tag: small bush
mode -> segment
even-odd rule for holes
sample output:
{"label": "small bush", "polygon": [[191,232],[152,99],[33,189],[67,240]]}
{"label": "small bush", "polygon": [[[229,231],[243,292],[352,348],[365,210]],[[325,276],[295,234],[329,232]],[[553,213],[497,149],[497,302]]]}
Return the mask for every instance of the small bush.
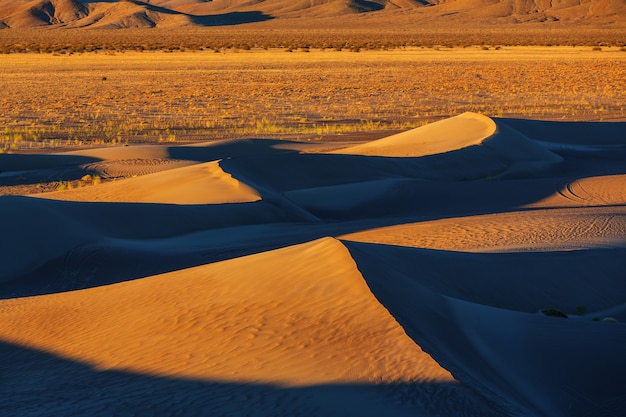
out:
{"label": "small bush", "polygon": [[569,318],[568,317],[564,312],[563,312],[557,309],[551,308],[547,309],[543,309],[542,312],[545,315],[549,317]]}

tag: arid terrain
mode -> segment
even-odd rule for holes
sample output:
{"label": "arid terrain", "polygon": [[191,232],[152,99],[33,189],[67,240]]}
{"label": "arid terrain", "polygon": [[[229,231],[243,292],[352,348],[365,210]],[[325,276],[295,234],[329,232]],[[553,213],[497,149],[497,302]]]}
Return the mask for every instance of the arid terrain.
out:
{"label": "arid terrain", "polygon": [[238,416],[613,417],[626,415],[625,363],[626,337],[626,45],[625,1],[378,1],[347,0],[234,2],[229,0],[86,1],[82,0],[0,0],[0,412],[0,416]]}
{"label": "arid terrain", "polygon": [[13,54],[2,56],[0,111],[0,152],[20,152],[45,149],[78,148],[82,146],[170,142],[185,143],[237,137],[285,137],[301,140],[319,140],[330,137],[347,140],[354,133],[378,133],[377,137],[419,126],[465,111],[474,111],[498,117],[518,117],[550,120],[611,121],[626,119],[626,52],[617,47],[548,47],[470,46],[466,47],[410,47],[388,50],[287,49],[231,49],[191,52],[116,52]]}

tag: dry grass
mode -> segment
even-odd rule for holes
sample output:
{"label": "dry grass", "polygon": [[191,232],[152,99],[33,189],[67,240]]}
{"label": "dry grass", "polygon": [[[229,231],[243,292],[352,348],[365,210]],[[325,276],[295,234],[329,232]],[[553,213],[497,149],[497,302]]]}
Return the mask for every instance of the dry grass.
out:
{"label": "dry grass", "polygon": [[465,111],[473,111],[495,116],[576,120],[607,120],[626,119],[626,54],[617,47],[606,47],[594,52],[591,47],[475,47],[463,48],[400,48],[389,51],[363,51],[356,53],[346,50],[302,48],[287,52],[289,48],[188,52],[183,53],[145,52],[65,54],[14,54],[3,56],[0,72],[0,125],[0,152],[24,152],[31,149],[79,147],[84,145],[153,142],[187,142],[243,136],[286,136],[304,139],[355,132],[392,131],[406,129]]}
{"label": "dry grass", "polygon": [[[363,28],[333,29],[309,27],[305,29],[282,28],[278,29],[262,29],[250,27],[182,28],[174,30],[163,29],[85,30],[0,30],[0,52],[75,53],[94,51],[189,51],[264,48],[298,48],[362,50],[366,49],[375,50],[409,47],[431,47],[435,46],[458,47],[481,45],[532,46],[626,46],[626,34],[623,28],[610,28],[604,29],[583,26],[569,27],[554,27],[523,25],[453,29],[447,28],[417,28],[413,25],[399,24],[396,29],[374,29],[366,24]],[[306,25],[306,21],[298,21],[298,26]],[[392,23],[387,23],[385,27],[392,27]]]}

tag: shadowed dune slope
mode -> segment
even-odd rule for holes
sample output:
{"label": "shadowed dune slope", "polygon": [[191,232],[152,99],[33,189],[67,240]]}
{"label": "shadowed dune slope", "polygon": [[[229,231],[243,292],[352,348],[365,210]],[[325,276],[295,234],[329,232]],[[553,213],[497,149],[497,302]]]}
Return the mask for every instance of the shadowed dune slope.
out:
{"label": "shadowed dune slope", "polygon": [[[0,212],[11,217],[14,221],[7,223],[4,230],[11,239],[0,242],[0,247],[5,255],[0,273],[0,283],[14,280],[27,273],[56,259],[62,260],[74,251],[86,246],[97,244],[102,245],[106,239],[119,239],[137,242],[175,237],[199,231],[263,224],[301,221],[300,213],[262,200],[250,203],[201,205],[191,205],[120,203],[95,203],[60,201],[23,197],[1,197],[0,202]],[[49,272],[63,277],[66,272],[62,266],[66,262],[61,261],[61,267]],[[54,278],[47,275],[43,277],[43,281]],[[98,245],[92,254],[97,257]],[[192,239],[188,245],[196,246]]]}
{"label": "shadowed dune slope", "polygon": [[[258,383],[238,383],[146,375],[110,370],[100,370],[44,352],[0,342],[0,354],[2,358],[3,376],[11,379],[11,395],[0,396],[0,407],[5,415],[35,416],[41,414],[40,403],[44,403],[46,412],[55,415],[97,416],[150,413],[155,415],[192,417],[209,411],[214,416],[253,415],[263,417],[282,415],[315,416],[372,416],[389,415],[401,417],[420,415],[437,415],[443,411],[450,415],[458,408],[478,411],[473,415],[485,417],[497,417],[503,414],[491,411],[475,398],[471,389],[458,383],[440,382],[426,382],[379,384],[327,384],[299,387],[289,387]],[[25,392],[37,398],[37,402],[24,403],[20,398]],[[31,383],[37,379],[37,386]],[[460,400],[464,405],[458,407]]]}
{"label": "shadowed dune slope", "polygon": [[[409,335],[456,377],[469,383],[490,398],[500,398],[515,415],[570,416],[619,416],[626,407],[626,398],[618,377],[626,370],[621,357],[626,341],[623,324],[590,320],[592,316],[565,319],[518,311],[520,300],[555,305],[571,305],[579,300],[590,303],[592,314],[603,314],[602,309],[618,302],[610,311],[623,319],[626,307],[621,296],[614,297],[616,291],[623,294],[625,284],[621,278],[624,250],[596,251],[579,256],[575,253],[540,256],[536,254],[501,254],[477,255],[431,252],[421,250],[348,243],[349,248],[365,278],[377,297],[401,323]],[[603,265],[611,259],[612,265]]]}

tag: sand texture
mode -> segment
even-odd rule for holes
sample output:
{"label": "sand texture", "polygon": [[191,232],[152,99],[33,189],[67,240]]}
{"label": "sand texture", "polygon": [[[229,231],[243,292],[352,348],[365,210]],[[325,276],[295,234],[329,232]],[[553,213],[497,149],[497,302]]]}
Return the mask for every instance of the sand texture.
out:
{"label": "sand texture", "polygon": [[181,146],[149,145],[93,149],[54,154],[0,155],[0,176],[27,178],[34,186],[36,177],[58,171],[75,180],[69,189],[0,197],[2,224],[0,287],[0,416],[101,416],[124,415],[196,416],[481,416],[610,417],[626,415],[626,359],[626,123],[567,123],[495,118],[467,112],[423,127],[370,142],[344,145],[250,139]]}

